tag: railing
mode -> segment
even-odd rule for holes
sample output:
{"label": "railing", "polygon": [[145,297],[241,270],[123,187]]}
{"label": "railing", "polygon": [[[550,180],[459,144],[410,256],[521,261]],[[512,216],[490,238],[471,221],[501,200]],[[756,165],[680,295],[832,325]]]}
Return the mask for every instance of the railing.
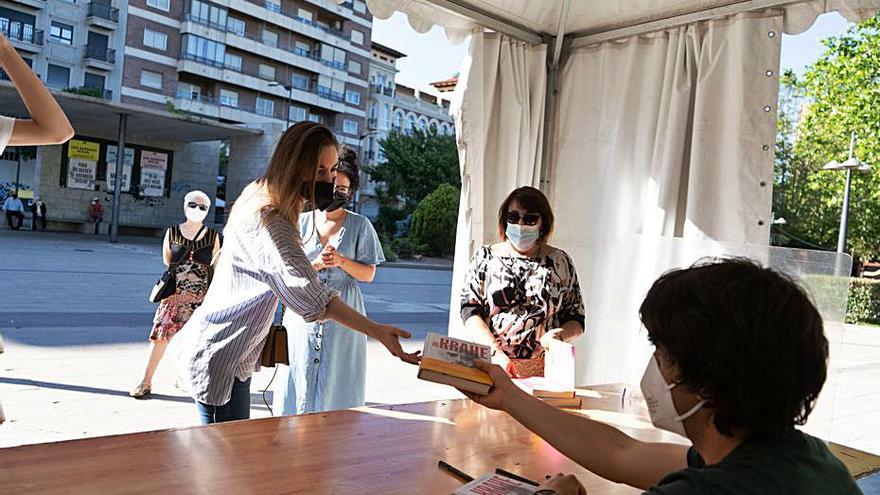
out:
{"label": "railing", "polygon": [[226,65],[224,61],[219,61],[212,59],[210,59],[186,52],[184,51],[180,56],[182,59],[189,60],[199,63],[212,66],[218,68],[224,68],[238,72],[241,70],[236,70],[234,67]]}
{"label": "railing", "polygon": [[387,86],[377,85],[373,84],[371,88],[373,93],[393,97],[394,95],[394,88]]}
{"label": "railing", "polygon": [[24,24],[17,21],[10,21],[7,19],[0,19],[0,31],[9,39],[13,41],[20,41],[42,46],[44,42],[44,34],[43,30],[35,29],[33,25],[29,24]]}
{"label": "railing", "polygon": [[112,90],[108,90],[100,88],[80,87],[74,87],[63,90],[69,93],[93,97],[96,98],[100,98],[108,100],[112,100],[112,96],[113,94]]}
{"label": "railing", "polygon": [[226,32],[233,32],[240,35],[240,34],[231,30],[224,24],[220,24],[212,22],[208,19],[201,18],[191,13],[185,13],[182,17],[182,21],[188,21],[193,22],[209,27],[220,30]]}
{"label": "railing", "polygon": [[112,7],[108,4],[90,2],[88,5],[88,17],[97,17],[114,22],[118,22],[119,14],[119,9]]}
{"label": "railing", "polygon": [[317,86],[317,92],[318,96],[342,103],[345,101],[344,94],[340,92],[334,91],[330,88],[323,86]]}
{"label": "railing", "polygon": [[301,23],[314,27],[335,37],[350,41],[350,37],[345,35],[343,32],[337,29],[323,26],[314,21],[296,16],[283,12],[279,3],[272,2],[267,0],[268,1],[264,1],[264,7],[268,10],[300,22]]}
{"label": "railing", "polygon": [[100,47],[90,45],[86,45],[85,55],[84,58],[96,60],[112,64],[115,64],[115,49],[107,49]]}

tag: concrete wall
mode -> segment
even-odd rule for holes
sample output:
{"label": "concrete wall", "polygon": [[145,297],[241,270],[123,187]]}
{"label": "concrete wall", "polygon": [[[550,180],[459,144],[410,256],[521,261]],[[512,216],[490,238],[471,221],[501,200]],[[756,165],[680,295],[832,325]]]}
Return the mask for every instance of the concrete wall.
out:
{"label": "concrete wall", "polygon": [[263,135],[252,137],[239,137],[230,139],[230,153],[227,174],[227,189],[226,193],[227,209],[235,200],[247,184],[259,177],[264,173],[277,141],[284,129],[284,124],[267,123],[249,126],[263,130]]}

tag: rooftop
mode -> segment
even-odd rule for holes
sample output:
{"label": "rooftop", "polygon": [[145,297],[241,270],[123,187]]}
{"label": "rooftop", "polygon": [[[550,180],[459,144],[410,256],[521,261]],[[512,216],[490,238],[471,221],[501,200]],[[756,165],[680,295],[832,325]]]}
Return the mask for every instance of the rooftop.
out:
{"label": "rooftop", "polygon": [[372,49],[378,51],[395,58],[402,58],[408,55],[374,41],[371,44]]}

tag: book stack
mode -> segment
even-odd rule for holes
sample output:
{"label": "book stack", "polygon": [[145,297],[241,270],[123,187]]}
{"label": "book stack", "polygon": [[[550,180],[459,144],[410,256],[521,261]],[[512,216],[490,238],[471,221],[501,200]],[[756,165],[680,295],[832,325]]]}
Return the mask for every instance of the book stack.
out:
{"label": "book stack", "polygon": [[451,495],[532,495],[535,490],[535,486],[529,484],[497,473],[489,473],[478,478],[455,490]]}
{"label": "book stack", "polygon": [[450,385],[462,390],[482,395],[486,395],[494,384],[488,374],[474,367],[474,361],[478,359],[489,360],[491,355],[489,346],[453,338],[435,333],[429,333],[426,338],[417,378],[432,382]]}
{"label": "book stack", "polygon": [[582,406],[582,399],[576,395],[575,390],[561,391],[551,390],[533,389],[531,394],[535,397],[540,399],[544,402],[559,408],[567,408],[580,409]]}

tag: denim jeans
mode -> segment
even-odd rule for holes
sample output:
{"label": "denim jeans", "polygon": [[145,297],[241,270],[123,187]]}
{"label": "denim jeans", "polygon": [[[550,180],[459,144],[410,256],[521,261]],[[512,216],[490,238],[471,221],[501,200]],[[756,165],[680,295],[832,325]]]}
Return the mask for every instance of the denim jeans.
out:
{"label": "denim jeans", "polygon": [[219,406],[214,406],[206,404],[200,402],[196,402],[200,417],[201,424],[205,425],[210,424],[245,419],[249,419],[250,415],[250,385],[251,379],[249,378],[243,382],[235,378],[233,382],[231,398],[226,404]]}

